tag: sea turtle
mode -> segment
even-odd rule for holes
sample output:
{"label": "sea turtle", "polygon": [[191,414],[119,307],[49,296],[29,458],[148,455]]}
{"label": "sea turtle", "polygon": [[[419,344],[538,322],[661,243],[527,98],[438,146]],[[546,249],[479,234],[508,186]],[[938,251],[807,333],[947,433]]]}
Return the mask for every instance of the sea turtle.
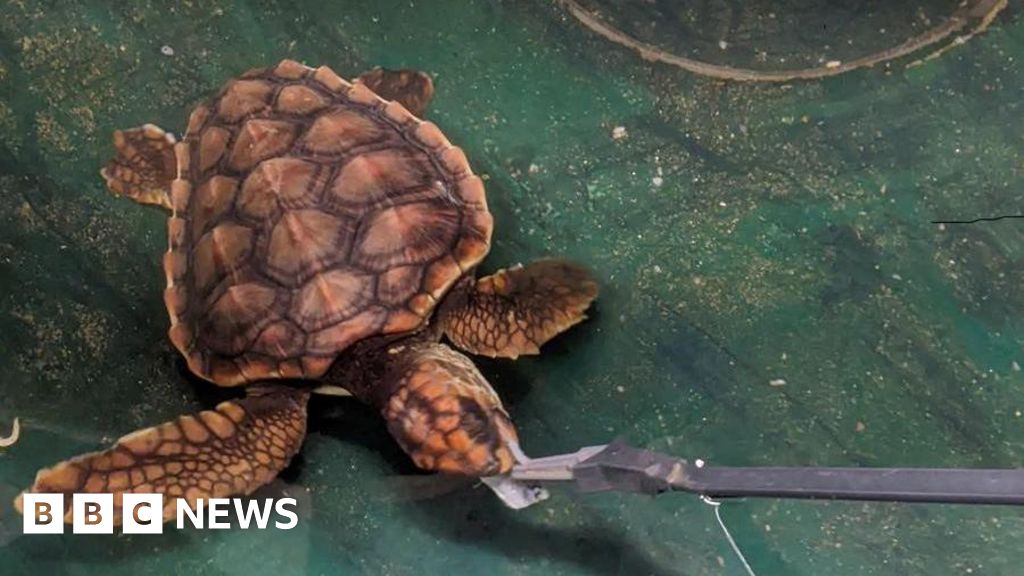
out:
{"label": "sea turtle", "polygon": [[[182,142],[152,124],[113,133],[116,157],[101,171],[112,193],[170,211],[164,267],[170,339],[195,374],[220,386],[247,386],[244,397],[122,437],[108,450],[75,457],[39,472],[28,492],[112,492],[118,507],[125,493],[159,493],[188,500],[248,494],[275,477],[298,451],[306,433],[306,408],[314,382],[338,386],[379,410],[401,446],[422,469],[479,477],[505,473],[522,457],[515,430],[499,398],[469,358],[441,341],[473,354],[509,358],[538,353],[540,345],[582,320],[598,289],[588,270],[567,261],[546,259],[476,279],[474,271],[489,250],[492,228],[482,180],[473,174],[462,150],[451,145],[436,125],[420,119],[434,91],[430,77],[417,71],[376,69],[349,83],[324,66],[315,69],[287,59],[274,67],[245,72],[192,112]],[[168,498],[163,518],[174,517],[174,501]]]}

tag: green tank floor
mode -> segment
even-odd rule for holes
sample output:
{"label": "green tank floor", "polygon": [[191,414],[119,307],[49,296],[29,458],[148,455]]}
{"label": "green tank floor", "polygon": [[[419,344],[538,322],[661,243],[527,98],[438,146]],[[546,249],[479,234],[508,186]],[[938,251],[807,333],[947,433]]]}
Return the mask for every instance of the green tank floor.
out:
{"label": "green tank floor", "polygon": [[[497,230],[487,269],[551,254],[575,258],[596,270],[604,290],[591,320],[545,348],[541,358],[479,364],[509,405],[527,453],[542,456],[624,437],[636,445],[725,465],[812,465],[1020,467],[1024,456],[1024,266],[1024,221],[941,226],[930,221],[1024,212],[1023,22],[1013,6],[984,35],[920,67],[880,66],[821,81],[775,85],[722,83],[650,62],[585,30],[553,2],[256,2],[122,3],[24,1],[4,4],[0,38],[0,430],[21,416],[22,440],[0,453],[0,572],[7,574],[665,574],[742,574],[708,507],[690,496],[579,495],[557,488],[549,501],[522,512],[507,511],[486,488],[417,475],[373,412],[348,399],[316,398],[303,455],[264,495],[288,494],[300,500],[300,525],[292,531],[168,531],[162,536],[24,536],[10,501],[40,467],[107,444],[124,433],[213,403],[229,394],[190,377],[167,339],[160,258],[166,244],[162,213],[108,195],[97,172],[111,154],[110,131],[150,121],[179,133],[193,104],[242,70],[290,58],[329,66],[350,77],[374,65],[418,67],[435,76],[437,91],[430,116],[463,148],[486,181]],[[1024,563],[1024,524],[1017,508],[749,500],[724,504],[722,514],[759,575],[1011,575]],[[955,2],[928,2],[936,15]]]}

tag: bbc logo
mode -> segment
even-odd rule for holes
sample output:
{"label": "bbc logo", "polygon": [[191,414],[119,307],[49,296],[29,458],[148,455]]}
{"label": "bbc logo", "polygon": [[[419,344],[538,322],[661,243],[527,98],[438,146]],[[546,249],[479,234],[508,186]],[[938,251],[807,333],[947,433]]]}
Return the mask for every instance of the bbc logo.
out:
{"label": "bbc logo", "polygon": [[[112,534],[114,530],[114,505],[113,494],[74,494],[72,500],[72,531],[77,534]],[[28,534],[61,534],[64,530],[64,494],[24,493],[23,498],[23,533]],[[127,494],[123,495],[121,526],[125,534],[160,534],[163,530],[163,496],[159,494]]]}
{"label": "bbc logo", "polygon": [[[299,519],[294,509],[298,504],[294,498],[264,499],[221,498],[197,499],[193,507],[185,498],[175,498],[176,529],[184,529],[188,523],[195,529],[227,529],[232,527],[230,518],[233,509],[238,528],[247,529],[251,526],[261,530],[269,528],[272,517],[279,518],[272,524],[275,529],[290,530],[297,525]],[[71,521],[74,534],[113,534],[116,523],[113,494],[86,493],[72,495]],[[22,493],[23,529],[24,534],[63,534],[65,521],[65,495],[57,493]],[[138,494],[122,493],[120,526],[125,534],[162,534],[165,510],[163,495],[158,493]]]}

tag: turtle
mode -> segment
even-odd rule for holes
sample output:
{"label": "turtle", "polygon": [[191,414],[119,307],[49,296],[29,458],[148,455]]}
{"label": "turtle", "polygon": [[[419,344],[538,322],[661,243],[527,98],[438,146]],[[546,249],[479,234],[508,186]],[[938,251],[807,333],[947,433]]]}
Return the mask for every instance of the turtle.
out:
{"label": "turtle", "polygon": [[182,141],[153,124],[113,132],[115,157],[100,171],[111,193],[168,211],[164,301],[170,319],[169,338],[193,374],[218,386],[244,388],[244,394],[205,410],[125,435],[106,450],[80,455],[39,471],[28,493],[113,493],[116,509],[126,493],[163,493],[165,522],[175,517],[174,498],[184,498],[193,508],[199,499],[246,496],[276,477],[299,451],[307,432],[307,406],[318,385],[341,389],[381,412],[388,430],[419,469],[481,479],[505,473],[524,458],[515,428],[497,393],[466,354],[508,359],[537,354],[544,343],[582,320],[599,291],[589,269],[568,260],[547,258],[477,277],[476,269],[489,251],[493,225],[482,178],[474,174],[463,151],[452,144],[435,124],[422,118],[435,90],[430,76],[420,71],[376,68],[349,82],[326,66],[313,68],[290,59],[276,65],[244,72],[191,112]]}

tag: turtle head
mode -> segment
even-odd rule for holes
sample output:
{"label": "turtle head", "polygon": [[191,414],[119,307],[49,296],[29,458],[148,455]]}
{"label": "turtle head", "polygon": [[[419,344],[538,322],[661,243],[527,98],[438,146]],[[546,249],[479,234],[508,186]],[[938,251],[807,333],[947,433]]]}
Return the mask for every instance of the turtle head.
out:
{"label": "turtle head", "polygon": [[379,96],[387,100],[398,101],[417,117],[421,118],[433,95],[434,90],[432,78],[424,72],[408,69],[393,70],[377,67],[359,76],[356,81],[364,84]]}

